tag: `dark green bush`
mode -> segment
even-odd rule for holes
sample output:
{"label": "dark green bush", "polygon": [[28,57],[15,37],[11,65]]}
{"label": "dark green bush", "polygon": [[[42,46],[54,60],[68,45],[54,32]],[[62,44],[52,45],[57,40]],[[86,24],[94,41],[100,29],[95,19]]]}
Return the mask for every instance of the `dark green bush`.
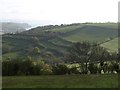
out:
{"label": "dark green bush", "polygon": [[97,70],[97,66],[93,63],[90,63],[88,67],[88,69],[89,69],[91,74],[96,74],[98,69]]}
{"label": "dark green bush", "polygon": [[68,67],[66,65],[62,64],[59,64],[52,67],[53,74],[54,73],[56,75],[63,75],[68,73]]}

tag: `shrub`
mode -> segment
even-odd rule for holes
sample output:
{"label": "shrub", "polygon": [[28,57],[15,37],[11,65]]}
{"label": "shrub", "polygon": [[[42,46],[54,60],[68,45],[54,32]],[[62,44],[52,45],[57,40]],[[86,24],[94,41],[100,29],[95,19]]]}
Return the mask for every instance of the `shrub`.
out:
{"label": "shrub", "polygon": [[78,72],[77,67],[72,67],[68,69],[68,74],[79,74],[79,70]]}
{"label": "shrub", "polygon": [[112,62],[112,70],[117,72],[117,74],[120,70],[119,67],[119,63],[115,62]]}
{"label": "shrub", "polygon": [[42,70],[42,75],[50,75],[54,72],[52,72],[52,67],[50,65],[46,64],[44,64],[44,67],[43,65],[41,72]]}
{"label": "shrub", "polygon": [[68,67],[66,65],[62,64],[59,64],[52,67],[53,74],[54,73],[56,75],[63,75],[68,73]]}
{"label": "shrub", "polygon": [[91,74],[96,74],[97,72],[97,67],[94,63],[90,63],[88,67],[88,69],[89,69]]}

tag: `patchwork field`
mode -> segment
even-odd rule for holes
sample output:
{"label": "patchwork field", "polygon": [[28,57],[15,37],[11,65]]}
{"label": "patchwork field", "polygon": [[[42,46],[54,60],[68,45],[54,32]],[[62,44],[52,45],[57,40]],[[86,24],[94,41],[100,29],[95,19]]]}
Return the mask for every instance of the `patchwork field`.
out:
{"label": "patchwork field", "polygon": [[85,26],[81,28],[79,28],[75,30],[65,34],[64,37],[66,40],[76,42],[84,41],[95,42],[102,42],[107,40],[109,40],[107,39],[112,37],[113,38],[117,36],[118,31],[115,29],[103,27],[95,26],[87,26],[89,25]]}
{"label": "patchwork field", "polygon": [[[22,56],[29,55],[30,51],[31,50],[35,47],[39,47],[41,51],[48,51],[54,54],[54,55],[61,56],[59,57],[63,56],[72,44],[74,42],[78,42],[85,41],[92,42],[103,43],[100,45],[106,48],[111,52],[115,52],[118,48],[117,40],[119,40],[116,37],[118,36],[117,24],[115,23],[89,23],[87,24],[78,24],[59,26],[53,26],[39,27],[33,28],[30,30],[23,32],[19,34],[11,35],[3,35],[2,41],[3,45],[3,52],[5,48],[5,50],[8,50],[8,52],[3,53],[3,60],[5,57],[5,59],[9,57],[14,58],[15,58],[18,56]],[[21,35],[22,33],[22,37]],[[115,37],[116,39],[114,39]],[[36,41],[37,39],[37,43]]]}

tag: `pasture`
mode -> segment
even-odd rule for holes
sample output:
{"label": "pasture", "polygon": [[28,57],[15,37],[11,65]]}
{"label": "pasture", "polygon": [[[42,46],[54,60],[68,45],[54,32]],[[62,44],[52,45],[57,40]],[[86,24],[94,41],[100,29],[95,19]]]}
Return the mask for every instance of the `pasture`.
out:
{"label": "pasture", "polygon": [[39,76],[11,76],[3,77],[3,82],[2,84],[3,88],[18,88],[22,87],[23,88],[117,88],[118,86],[118,75],[116,74],[112,74],[108,75],[106,74],[102,75],[98,74],[100,75],[55,75]]}
{"label": "pasture", "polygon": [[94,26],[84,26],[84,27],[76,29],[65,34],[64,33],[64,37],[63,38],[69,41],[76,42],[86,41],[93,42],[103,42],[108,40],[108,38],[112,37],[112,38],[116,37],[118,32],[117,29],[108,28],[104,27]]}
{"label": "pasture", "polygon": [[108,50],[108,51],[113,52],[118,52],[118,38],[114,38],[116,39],[111,40],[108,42],[102,44],[100,45]]}
{"label": "pasture", "polygon": [[[41,51],[48,51],[59,57],[63,56],[66,53],[73,43],[74,42],[81,42],[83,41],[103,43],[104,44],[100,45],[106,48],[111,52],[115,52],[118,48],[117,40],[119,39],[112,39],[118,36],[117,24],[115,23],[104,23],[82,24],[82,23],[80,24],[70,25],[66,25],[57,27],[53,26],[54,27],[37,27],[27,31],[23,32],[19,35],[20,34],[12,35],[3,35],[2,41],[3,47],[2,46],[3,52],[3,60],[7,59],[9,56],[12,60],[13,59],[20,56],[21,57],[28,56],[34,47],[36,47],[40,48]],[[111,38],[113,38],[108,42],[106,42],[106,41]],[[38,41],[35,41],[35,39],[36,37]],[[6,52],[4,54],[4,51],[8,51]],[[51,37],[53,38],[48,38]]]}

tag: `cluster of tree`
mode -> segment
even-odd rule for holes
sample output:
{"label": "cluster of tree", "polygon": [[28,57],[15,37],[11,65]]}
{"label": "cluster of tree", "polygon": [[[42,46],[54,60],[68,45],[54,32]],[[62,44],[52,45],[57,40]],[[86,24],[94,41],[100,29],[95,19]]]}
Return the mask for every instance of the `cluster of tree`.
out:
{"label": "cluster of tree", "polygon": [[87,68],[87,73],[86,72],[86,68],[85,64],[86,63],[82,64],[82,67],[80,63],[80,65],[76,67],[77,66],[68,67],[68,66],[64,64],[60,64],[56,66],[52,67],[53,69],[54,74],[57,75],[59,75],[70,74],[68,75],[72,74],[111,74],[111,73],[115,74],[119,73],[120,69],[120,67],[119,63],[118,63],[114,61],[113,62],[109,62],[97,63],[89,63],[88,67]]}
{"label": "cluster of tree", "polygon": [[21,75],[43,75],[46,74],[44,75],[51,74],[52,74],[51,67],[50,65],[46,64],[42,61],[41,60],[35,61],[34,61],[29,58],[25,60],[11,60],[3,61],[2,64],[2,75],[5,76]]}
{"label": "cluster of tree", "polygon": [[48,52],[45,53],[44,51],[41,56],[39,58],[36,56],[35,55],[37,55],[41,53],[39,48],[38,47],[34,47],[36,48],[33,48],[33,54],[35,54],[34,56],[27,56],[27,58],[25,57],[20,57],[22,58],[19,57],[15,59],[8,58],[8,59],[2,61],[2,72],[3,76],[7,76],[20,75],[43,75],[54,74],[53,70],[52,72],[52,67],[57,64],[59,63],[63,63],[59,58],[55,57],[52,53]]}
{"label": "cluster of tree", "polygon": [[[120,56],[119,52],[117,53],[111,53],[109,52],[104,48],[95,43],[83,42],[81,43],[75,43],[71,49],[70,48],[69,52],[65,57],[65,61],[68,63],[79,63],[81,65],[82,71],[86,74],[87,74],[89,70],[88,71],[88,66],[91,66],[95,68],[94,65],[95,63],[99,63],[101,64],[105,62],[106,61],[112,61],[110,62],[114,61],[119,62],[120,58],[119,60],[119,54]],[[119,68],[119,64],[117,67]],[[104,65],[103,67],[105,67]]]}
{"label": "cluster of tree", "polygon": [[62,75],[67,74],[76,73],[78,72],[76,67],[72,67],[72,68],[67,67],[67,65],[62,63],[63,64],[53,64],[55,65],[51,64],[53,65],[46,64],[44,61],[40,60],[36,60],[38,61],[31,60],[31,57],[27,57],[29,58],[25,60],[7,60],[2,62],[2,74],[3,76],[7,76],[22,75]]}
{"label": "cluster of tree", "polygon": [[85,63],[76,67],[76,66],[69,67],[69,65],[62,63],[63,64],[58,64],[50,65],[45,63],[44,61],[40,60],[34,61],[29,58],[30,59],[22,60],[13,60],[3,61],[2,64],[2,75],[5,76],[23,75],[64,75],[79,74],[94,74],[115,73],[115,74],[119,72],[120,70],[120,68],[119,63],[115,62],[116,61],[111,62],[95,63],[97,64],[93,63],[89,63],[88,67],[87,68],[87,73],[86,72],[86,68]]}
{"label": "cluster of tree", "polygon": [[[85,74],[92,73],[90,74],[105,73],[118,73],[120,70],[120,53],[112,53],[108,52],[105,48],[99,46],[98,44],[94,43],[83,42],[81,43],[77,43],[73,44],[73,46],[69,49],[69,53],[65,55],[64,62],[60,62],[64,60],[60,60],[51,53],[49,52],[47,52],[43,54],[41,59],[39,60],[34,60],[34,59],[30,57],[24,58],[26,59],[21,59],[19,58],[15,60],[4,60],[2,63],[2,67],[3,73],[1,74],[6,75],[41,75],[45,75],[52,74],[56,75],[73,74]],[[38,47],[34,47],[36,48],[33,48],[33,54],[37,54],[41,53],[39,48]],[[79,64],[79,66],[71,67],[67,66],[70,64],[77,64],[75,63]],[[119,50],[120,52],[120,49]]]}

